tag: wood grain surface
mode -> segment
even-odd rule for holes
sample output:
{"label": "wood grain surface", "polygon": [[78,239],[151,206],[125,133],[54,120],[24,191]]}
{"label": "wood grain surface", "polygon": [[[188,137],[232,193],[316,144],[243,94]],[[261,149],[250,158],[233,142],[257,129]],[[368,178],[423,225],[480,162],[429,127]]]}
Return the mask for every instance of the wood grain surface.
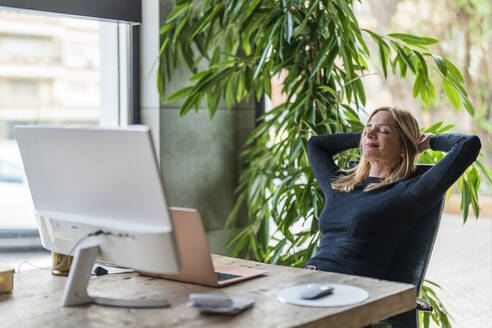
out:
{"label": "wood grain surface", "polygon": [[[303,269],[272,265],[213,255],[215,262],[238,265],[266,270],[267,275],[223,288],[215,288],[142,276],[135,273],[128,273],[91,277],[88,291],[92,295],[120,298],[166,298],[171,304],[171,308],[153,309],[131,309],[106,307],[94,305],[66,308],[61,307],[60,300],[67,277],[52,276],[49,270],[33,270],[14,274],[14,291],[10,294],[0,295],[0,327],[165,327],[333,327],[337,328],[352,327],[359,327],[414,308],[416,293],[415,287],[411,285],[327,272],[311,271]],[[312,282],[323,282],[349,284],[366,289],[369,293],[369,298],[361,304],[350,306],[331,308],[314,308],[294,306],[279,302],[275,296],[275,291],[280,288]],[[201,314],[198,309],[186,307],[189,293],[210,293],[234,296],[246,296],[255,298],[255,306],[235,316]]]}

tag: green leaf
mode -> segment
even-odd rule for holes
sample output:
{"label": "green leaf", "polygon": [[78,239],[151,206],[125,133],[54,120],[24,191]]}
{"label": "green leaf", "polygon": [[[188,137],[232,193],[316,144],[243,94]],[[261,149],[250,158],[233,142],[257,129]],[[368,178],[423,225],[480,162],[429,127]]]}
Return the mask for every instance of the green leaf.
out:
{"label": "green leaf", "polygon": [[250,188],[249,193],[248,199],[251,200],[253,198],[257,191],[261,181],[262,177],[261,176],[257,176]]}
{"label": "green leaf", "polygon": [[459,111],[461,104],[460,97],[458,93],[450,81],[446,79],[443,79],[442,82],[443,89],[454,108],[455,108]]}
{"label": "green leaf", "polygon": [[169,23],[160,28],[159,33],[161,35],[163,34],[175,26],[175,24],[173,23]]}
{"label": "green leaf", "polygon": [[166,103],[170,103],[187,96],[190,95],[194,87],[193,86],[189,86],[181,89],[171,95],[166,99]]}
{"label": "green leaf", "polygon": [[423,327],[426,328],[430,327],[430,321],[429,323],[430,317],[430,313],[426,312],[423,312]]}
{"label": "green leaf", "polygon": [[250,239],[248,234],[244,234],[239,240],[235,246],[233,250],[231,255],[236,257],[245,246]]}
{"label": "green leaf", "polygon": [[456,126],[454,124],[450,124],[448,125],[447,125],[441,128],[438,133],[440,133],[440,134],[448,132],[450,130]]}
{"label": "green leaf", "polygon": [[262,0],[255,0],[253,1],[252,1],[246,13],[246,17],[249,17],[261,1]]}
{"label": "green leaf", "polygon": [[429,90],[431,97],[432,100],[435,100],[436,97],[435,90],[434,86],[431,80],[427,77],[427,79],[425,79],[425,84],[427,89]]}
{"label": "green leaf", "polygon": [[330,50],[333,46],[334,44],[335,38],[330,38],[329,40],[325,41],[320,52],[317,55],[313,62],[313,68],[311,72],[310,77],[311,78],[316,74],[324,60]]}
{"label": "green leaf", "polygon": [[471,196],[467,181],[466,180],[464,176],[462,176],[462,196],[461,206],[460,207],[463,212],[464,223],[465,222],[466,222],[468,216],[469,206],[471,202]]}
{"label": "green leaf", "polygon": [[464,106],[467,111],[470,115],[470,116],[474,116],[475,114],[475,112],[473,106],[470,101],[468,97],[467,97],[463,99]]}
{"label": "green leaf", "polygon": [[197,81],[195,80],[200,80],[212,74],[211,72],[207,70],[208,71],[203,71],[196,74],[191,77],[189,81],[192,82]]}
{"label": "green leaf", "polygon": [[463,77],[459,69],[457,69],[455,65],[448,60],[446,59],[444,59],[445,65],[446,63],[446,68],[448,73],[452,74],[452,76],[456,77],[456,78],[459,82],[463,82]]}
{"label": "green leaf", "polygon": [[379,43],[379,48],[380,60],[384,75],[385,79],[387,79],[387,64],[388,60],[387,53],[385,47],[383,43]]}
{"label": "green leaf", "polygon": [[[432,285],[438,288],[442,288],[440,285],[430,280],[425,279],[424,283]],[[429,288],[428,286],[427,288]]]}
{"label": "green leaf", "polygon": [[165,74],[161,73],[161,70],[162,68],[159,64],[159,71],[157,75],[157,87],[159,94],[159,95],[163,95],[165,91]]}
{"label": "green leaf", "polygon": [[206,100],[207,108],[209,115],[210,119],[214,117],[220,98],[220,90],[216,89],[217,90],[213,90],[206,94]]}
{"label": "green leaf", "polygon": [[166,37],[162,43],[161,48],[160,46],[159,56],[163,56],[161,55],[163,54],[170,39],[168,36],[167,39]]}
{"label": "green leaf", "polygon": [[422,54],[417,51],[413,51],[414,54],[418,59],[420,63],[421,70],[423,71],[424,75],[425,78],[428,79],[428,71],[426,62]]}
{"label": "green leaf", "polygon": [[358,76],[355,82],[357,95],[359,96],[360,102],[363,105],[361,106],[365,106],[366,102],[366,98],[364,88],[362,84],[362,81],[360,80],[361,76]]}
{"label": "green leaf", "polygon": [[221,53],[221,49],[218,45],[214,50],[214,52],[210,61],[211,67],[213,70],[214,65],[218,63],[220,61]]}
{"label": "green leaf", "polygon": [[[211,23],[215,21],[215,17],[220,15],[221,11],[223,11],[224,7],[219,5],[215,5],[213,9],[211,9],[204,14],[200,19],[199,21],[194,24],[190,31],[192,31],[190,38],[192,39],[197,35],[203,31],[208,27],[213,26]],[[188,20],[188,16],[186,20]]]}
{"label": "green leaf", "polygon": [[304,19],[297,29],[297,31],[296,35],[297,35],[303,32],[305,26],[311,17],[312,14],[315,9],[317,8],[319,0],[316,0],[312,2],[308,10]]}
{"label": "green leaf", "polygon": [[480,178],[479,178],[477,170],[473,167],[468,177],[470,181],[469,185],[472,197],[471,198],[471,202],[472,208],[476,218],[478,219],[480,212],[479,202],[478,197],[478,190],[480,182]]}
{"label": "green leaf", "polygon": [[438,129],[442,126],[443,122],[441,121],[440,121],[436,123],[430,127],[425,130],[426,133],[430,133],[437,134]]}
{"label": "green leaf", "polygon": [[189,17],[191,13],[191,11],[188,11],[186,15],[180,22],[175,30],[173,37],[173,44],[175,44],[178,37],[179,37],[182,30],[186,25],[188,22]]}
{"label": "green leaf", "polygon": [[371,35],[371,36],[376,42],[376,43],[380,44],[385,44],[385,42],[382,37],[378,34],[370,30],[366,29],[361,29],[361,30],[366,32]]}
{"label": "green leaf", "polygon": [[236,97],[235,101],[236,103],[240,103],[245,93],[245,78],[244,74],[238,74],[236,80],[237,78],[237,88],[235,94],[236,92]]}
{"label": "green leaf", "polygon": [[261,57],[260,61],[254,74],[253,79],[256,79],[262,67],[267,55],[270,50],[271,46],[271,41],[270,41],[265,48]]}
{"label": "green leaf", "polygon": [[490,184],[492,184],[492,171],[486,169],[483,165],[479,160],[475,161],[474,164],[478,166],[480,169],[482,173],[489,183]]}
{"label": "green leaf", "polygon": [[289,43],[290,45],[293,32],[293,24],[292,15],[288,10],[286,14],[284,17],[284,32],[285,36],[284,36],[288,43]]}
{"label": "green leaf", "polygon": [[257,244],[257,240],[256,240],[254,235],[252,233],[250,236],[249,246],[250,245],[253,251],[256,260],[260,260],[261,258],[261,257],[258,251]]}
{"label": "green leaf", "polygon": [[266,215],[265,215],[261,221],[261,225],[260,230],[261,231],[260,236],[258,242],[261,246],[262,250],[267,250],[268,248],[269,239],[270,235],[270,227],[269,229],[270,223],[270,216]]}
{"label": "green leaf", "polygon": [[422,101],[425,107],[428,107],[430,104],[431,96],[427,88],[421,88],[420,94],[420,98]]}
{"label": "green leaf", "polygon": [[460,96],[465,108],[471,116],[474,116],[474,109],[463,86],[461,82],[457,81],[455,76],[453,75],[454,73],[452,74],[448,74],[448,82],[449,80],[456,91],[457,91]]}
{"label": "green leaf", "polygon": [[[227,60],[220,62],[216,63],[210,66],[209,69],[218,69],[218,68],[234,66],[235,63],[236,65],[236,60],[234,59],[229,59],[231,60]],[[220,58],[220,51],[216,58]]]}
{"label": "green leaf", "polygon": [[413,96],[416,97],[420,94],[420,91],[423,84],[424,78],[422,74],[419,74],[416,79],[414,84],[413,91]]}
{"label": "green leaf", "polygon": [[291,162],[293,161],[297,158],[298,154],[301,149],[303,142],[302,144],[302,139],[298,138],[296,142],[295,140],[295,144],[291,154],[290,153],[289,160]]}
{"label": "green leaf", "polygon": [[265,70],[263,74],[264,85],[265,89],[265,93],[270,97],[272,96],[271,89],[271,78],[268,70]]}
{"label": "green leaf", "polygon": [[397,52],[399,56],[400,71],[404,78],[407,67],[409,67],[410,68],[412,72],[416,73],[416,70],[414,65],[410,57],[407,53],[405,48],[401,47],[400,45],[395,42],[391,41],[390,43],[392,46]]}
{"label": "green leaf", "polygon": [[392,67],[392,71],[393,75],[396,75],[396,68],[399,62],[399,55],[396,55],[394,59],[393,60],[392,62],[391,60]]}
{"label": "green leaf", "polygon": [[283,239],[275,246],[274,250],[275,250],[269,263],[273,264],[277,264],[283,249],[285,246],[287,242],[287,239]]}
{"label": "green leaf", "polygon": [[245,87],[248,92],[253,88],[253,82],[252,84],[253,77],[253,73],[250,67],[246,67],[245,70],[244,74],[245,82]]}
{"label": "green leaf", "polygon": [[429,45],[438,43],[439,41],[435,39],[426,37],[419,37],[414,35],[401,33],[390,33],[392,34],[388,34],[388,36],[401,40],[409,44],[425,45]]}
{"label": "green leaf", "polygon": [[233,76],[230,76],[226,83],[225,92],[225,98],[227,107],[230,108],[234,105],[235,101],[235,96],[234,92],[235,88],[235,84],[234,81]]}
{"label": "green leaf", "polygon": [[224,226],[226,228],[230,227],[236,222],[239,212],[240,208],[244,205],[245,195],[246,194],[243,193],[239,194],[235,202],[235,204],[228,216]]}
{"label": "green leaf", "polygon": [[[191,6],[188,4],[181,4],[183,5],[176,6],[167,17],[166,21],[169,22],[170,22],[176,18],[185,10]],[[162,31],[161,34],[163,33]]]}
{"label": "green leaf", "polygon": [[260,102],[262,97],[264,94],[264,87],[262,83],[264,81],[262,81],[258,79],[258,82],[256,86],[255,84],[256,94],[256,99],[259,103]]}
{"label": "green leaf", "polygon": [[322,85],[323,86],[319,86],[318,88],[324,91],[326,91],[330,93],[333,97],[337,98],[338,96],[337,92],[332,88],[328,86]]}
{"label": "green leaf", "polygon": [[432,56],[434,59],[438,68],[443,75],[444,76],[448,75],[447,74],[447,67],[445,62],[443,58],[437,55],[432,54]]}
{"label": "green leaf", "polygon": [[189,111],[196,103],[199,99],[199,95],[193,95],[189,97],[188,97],[181,108],[179,114],[180,118],[184,117]]}

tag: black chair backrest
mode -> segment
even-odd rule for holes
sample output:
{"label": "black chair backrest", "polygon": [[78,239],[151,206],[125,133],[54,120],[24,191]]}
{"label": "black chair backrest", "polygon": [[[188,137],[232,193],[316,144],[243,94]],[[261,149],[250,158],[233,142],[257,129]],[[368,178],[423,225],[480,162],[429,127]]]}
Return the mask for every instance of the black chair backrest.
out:
{"label": "black chair backrest", "polygon": [[[444,194],[438,203],[420,218],[410,232],[405,236],[396,252],[388,270],[384,278],[387,280],[410,283],[416,286],[419,293],[420,291],[432,251],[437,234],[444,205]],[[417,165],[415,175],[421,175],[433,165]]]}
{"label": "black chair backrest", "polygon": [[[421,217],[420,217],[415,225],[404,238],[396,251],[389,268],[384,277],[385,280],[401,282],[413,284],[417,287],[417,294],[419,294],[432,251],[439,226],[444,205],[444,195],[442,195],[440,201],[431,209]],[[385,322],[392,324],[393,328],[414,328],[419,327],[419,322],[417,310],[413,310],[385,320]],[[415,175],[421,175],[433,166],[421,164],[416,166]],[[358,163],[351,161],[348,167],[354,167]]]}
{"label": "black chair backrest", "polygon": [[[387,280],[410,283],[417,287],[417,295],[419,295],[437,234],[444,205],[444,194],[437,204],[420,218],[412,229],[402,241],[394,256],[389,268],[384,278]],[[419,328],[419,316],[417,310],[412,310],[390,318],[384,321],[390,324],[394,328]],[[418,165],[415,174],[417,175],[422,174],[433,165]]]}

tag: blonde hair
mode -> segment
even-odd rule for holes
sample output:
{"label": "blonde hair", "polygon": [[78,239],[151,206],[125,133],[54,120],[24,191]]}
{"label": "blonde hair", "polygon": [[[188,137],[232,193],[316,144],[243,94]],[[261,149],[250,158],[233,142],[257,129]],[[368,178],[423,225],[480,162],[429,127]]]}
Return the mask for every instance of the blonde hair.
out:
{"label": "blonde hair", "polygon": [[[373,116],[380,111],[387,111],[391,113],[394,119],[399,134],[400,144],[402,151],[402,157],[399,163],[391,170],[389,175],[380,182],[376,183],[370,183],[363,191],[368,191],[408,178],[413,175],[414,167],[414,162],[418,152],[418,142],[420,133],[418,123],[411,113],[405,110],[392,107],[380,107],[373,111],[368,120],[369,123]],[[346,192],[352,191],[357,184],[361,183],[368,177],[370,170],[370,165],[367,159],[362,155],[359,164],[353,168],[345,171],[348,175],[341,175],[336,178],[332,184],[332,188]],[[365,131],[362,134],[359,149],[362,154],[363,138]]]}

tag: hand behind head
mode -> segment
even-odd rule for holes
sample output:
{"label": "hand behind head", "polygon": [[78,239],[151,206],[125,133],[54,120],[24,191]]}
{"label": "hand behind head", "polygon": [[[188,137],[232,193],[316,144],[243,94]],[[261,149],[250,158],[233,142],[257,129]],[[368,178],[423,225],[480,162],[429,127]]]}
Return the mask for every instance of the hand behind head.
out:
{"label": "hand behind head", "polygon": [[423,133],[425,134],[420,134],[419,137],[418,149],[419,153],[425,152],[426,150],[430,149],[430,137],[433,135],[430,133]]}

